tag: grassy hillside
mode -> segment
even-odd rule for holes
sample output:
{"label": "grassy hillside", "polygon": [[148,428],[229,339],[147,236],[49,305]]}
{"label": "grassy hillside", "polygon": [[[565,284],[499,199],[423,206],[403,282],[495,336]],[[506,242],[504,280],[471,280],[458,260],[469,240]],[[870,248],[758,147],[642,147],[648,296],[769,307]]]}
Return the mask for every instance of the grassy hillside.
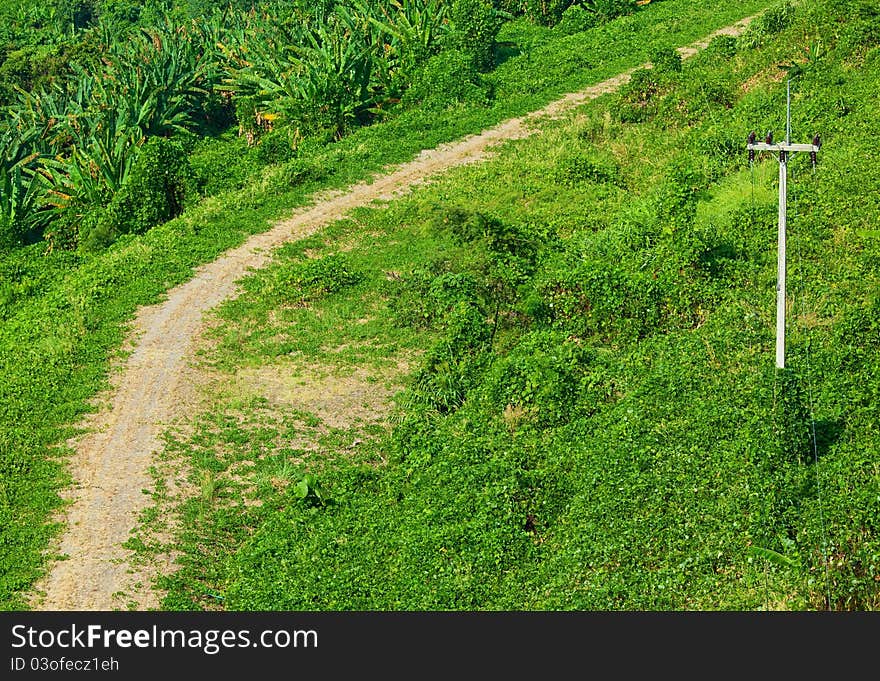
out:
{"label": "grassy hillside", "polygon": [[[12,237],[0,251],[0,540],[0,608],[24,608],[23,595],[44,568],[44,552],[60,528],[49,521],[62,504],[58,493],[66,484],[66,441],[80,417],[93,408],[88,401],[105,386],[108,364],[117,354],[126,324],[138,305],[156,302],[168,288],[190,277],[193,268],[262,229],[322,188],[341,187],[435,145],[478,130],[644,61],[656,49],[689,42],[766,6],[762,0],[725,5],[668,0],[646,6],[634,14],[580,32],[585,25],[542,26],[522,17],[501,26],[494,43],[495,67],[462,82],[455,74],[430,72],[412,83],[412,94],[386,120],[352,128],[346,135],[329,140],[316,133],[294,149],[268,134],[250,147],[246,135],[238,136],[239,119],[228,120],[229,127],[210,130],[205,124],[203,100],[190,114],[203,116],[192,130],[193,118],[181,130],[138,136],[131,147],[133,172],[113,190],[98,183],[95,197],[83,194],[64,220],[50,223],[68,230],[27,227],[30,180],[40,183],[32,155],[4,157],[3,226]],[[49,25],[46,13],[55,6],[8,2],[1,7],[11,15],[2,55],[3,96],[56,83],[78,84],[68,70],[74,62],[86,69],[98,46],[126,31],[157,28],[162,2],[129,17],[119,9],[124,2],[93,3],[112,26],[103,32],[92,26]],[[60,169],[42,149],[42,158],[59,181],[68,182],[80,166],[69,139],[61,145],[68,165]],[[112,220],[134,214],[130,189],[148,200],[134,227],[119,234]],[[158,194],[148,180],[167,165],[180,171],[181,183],[162,183]],[[211,8],[177,3],[171,26]],[[149,50],[142,33],[131,45]],[[178,190],[189,192],[183,205],[177,202]],[[116,108],[85,109],[82,116]],[[78,239],[94,228],[95,240]],[[257,115],[251,108],[241,116]]]}
{"label": "grassy hillside", "polygon": [[[199,493],[178,508],[185,529],[173,542],[184,551],[180,572],[163,580],[169,609],[876,609],[880,603],[880,475],[877,203],[880,159],[871,139],[880,111],[875,94],[880,75],[880,15],[870,3],[823,1],[777,7],[739,39],[721,38],[684,66],[666,50],[653,53],[657,69],[637,73],[630,85],[525,141],[510,144],[490,163],[458,170],[409,198],[358,213],[309,240],[283,248],[276,264],[246,280],[247,295],[223,307],[210,362],[231,385],[261,368],[291,385],[316,372],[344,377],[365,370],[376,383],[409,374],[388,430],[351,423],[334,426],[284,400],[234,388],[186,434],[169,433],[168,456],[185,462]],[[749,165],[744,144],[750,130],[784,132],[785,81],[792,77],[794,138],[804,142],[820,131],[824,144],[817,169],[801,154],[791,162],[788,363],[784,373],[773,368],[776,256],[776,160],[769,156]],[[148,531],[132,545],[150,543]]]}

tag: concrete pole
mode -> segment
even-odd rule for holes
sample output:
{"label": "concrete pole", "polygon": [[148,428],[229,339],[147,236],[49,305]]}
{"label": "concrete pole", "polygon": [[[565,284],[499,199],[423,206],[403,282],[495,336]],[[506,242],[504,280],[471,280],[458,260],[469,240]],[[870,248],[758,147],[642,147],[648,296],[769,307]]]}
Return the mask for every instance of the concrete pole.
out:
{"label": "concrete pole", "polygon": [[786,115],[786,138],[783,143],[773,144],[772,132],[768,132],[765,142],[757,142],[754,130],[749,136],[747,145],[750,163],[754,162],[756,151],[771,151],[779,154],[779,186],[777,296],[776,353],[776,367],[782,370],[785,366],[785,337],[786,295],[786,233],[787,211],[787,163],[789,154],[797,152],[809,152],[814,168],[817,161],[817,155],[821,146],[819,135],[815,135],[811,144],[795,144],[791,142],[791,83],[789,79],[787,90]]}
{"label": "concrete pole", "polygon": [[777,305],[776,358],[776,368],[783,369],[785,365],[785,325],[786,303],[786,233],[787,211],[787,151],[780,151],[779,172],[778,242]]}

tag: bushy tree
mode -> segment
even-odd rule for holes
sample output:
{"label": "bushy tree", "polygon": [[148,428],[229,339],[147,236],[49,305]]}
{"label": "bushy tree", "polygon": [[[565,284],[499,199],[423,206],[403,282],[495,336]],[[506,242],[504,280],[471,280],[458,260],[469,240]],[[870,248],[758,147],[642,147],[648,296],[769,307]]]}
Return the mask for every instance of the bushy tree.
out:
{"label": "bushy tree", "polygon": [[490,0],[453,0],[450,17],[452,28],[449,38],[450,46],[470,56],[473,64],[479,71],[486,71],[494,65],[494,55],[495,39],[502,23],[502,18]]}
{"label": "bushy tree", "polygon": [[179,142],[164,138],[151,138],[139,149],[136,160],[127,180],[105,209],[92,212],[85,218],[80,232],[83,246],[88,250],[94,250],[110,244],[118,235],[126,233],[142,233],[182,213],[187,199],[194,191],[194,181],[185,151]]}
{"label": "bushy tree", "polygon": [[480,75],[475,66],[471,56],[457,49],[445,51],[430,58],[413,78],[413,82],[403,98],[404,102],[431,108],[441,109],[459,102],[471,102],[486,101],[487,93],[480,81]]}

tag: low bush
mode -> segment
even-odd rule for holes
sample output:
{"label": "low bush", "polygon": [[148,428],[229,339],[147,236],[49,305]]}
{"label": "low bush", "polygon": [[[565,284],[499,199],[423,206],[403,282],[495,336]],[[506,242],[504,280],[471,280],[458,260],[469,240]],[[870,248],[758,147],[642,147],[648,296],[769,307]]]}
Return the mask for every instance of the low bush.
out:
{"label": "low bush", "polygon": [[81,242],[86,250],[94,250],[105,247],[121,234],[133,233],[140,234],[181,214],[188,202],[197,196],[195,179],[185,151],[178,141],[156,137],[150,139],[141,147],[127,180],[105,208],[91,211],[83,221],[80,233]]}
{"label": "low bush", "polygon": [[541,330],[523,334],[512,352],[496,360],[481,382],[485,386],[482,391],[488,399],[495,414],[513,427],[522,422],[545,428],[558,427],[583,415],[578,405],[589,404],[588,392],[598,395],[595,378],[591,372],[593,352],[582,345],[571,340],[564,332]]}
{"label": "low bush", "polygon": [[303,304],[329,294],[335,293],[360,281],[363,276],[353,269],[344,254],[333,254],[299,263],[278,270],[268,286],[268,291],[274,291],[281,297],[281,301],[290,300]]}
{"label": "low bush", "polygon": [[495,40],[502,23],[502,18],[493,5],[492,0],[453,0],[450,12],[451,31],[446,39],[450,47],[468,56],[473,67],[482,72],[490,69],[494,66]]}
{"label": "low bush", "polygon": [[482,82],[478,71],[471,56],[458,49],[449,49],[428,59],[424,65],[415,73],[412,83],[402,97],[403,105],[410,107],[423,107],[427,109],[444,109],[460,103],[484,104],[489,101],[489,90]]}

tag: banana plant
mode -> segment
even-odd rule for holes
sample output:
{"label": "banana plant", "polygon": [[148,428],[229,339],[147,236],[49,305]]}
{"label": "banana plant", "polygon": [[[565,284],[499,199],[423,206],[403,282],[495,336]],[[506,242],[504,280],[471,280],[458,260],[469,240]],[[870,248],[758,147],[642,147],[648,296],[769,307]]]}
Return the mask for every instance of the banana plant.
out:
{"label": "banana plant", "polygon": [[0,223],[15,226],[19,232],[41,227],[49,218],[41,209],[41,200],[44,195],[48,185],[45,171],[40,167],[41,149],[47,148],[40,143],[41,128],[21,120],[9,111],[5,123],[0,132]]}
{"label": "banana plant", "polygon": [[248,25],[231,32],[229,43],[224,46],[228,67],[228,75],[225,88],[239,98],[247,98],[255,104],[259,114],[280,114],[306,127],[332,128],[339,136],[361,110],[368,107],[372,100],[376,47],[369,39],[367,18],[337,5],[319,21],[315,19],[301,23],[281,21],[274,22],[262,17],[254,17]]}
{"label": "banana plant", "polygon": [[74,203],[82,205],[99,205],[123,183],[132,164],[132,147],[140,143],[145,135],[131,118],[130,110],[109,97],[106,85],[80,67],[74,67],[74,85],[66,88],[56,84],[52,88],[34,93],[19,92],[18,106],[14,107],[11,116],[15,130],[19,133],[21,143],[31,151],[38,174],[49,186],[42,197],[46,214],[51,215],[64,210]]}
{"label": "banana plant", "polygon": [[374,48],[357,29],[355,17],[341,11],[336,14],[337,20],[307,35],[307,44],[298,49],[298,72],[291,82],[296,93],[296,107],[300,114],[317,122],[323,127],[332,127],[337,136],[342,134],[361,110],[367,109],[374,101],[371,90],[374,61]]}
{"label": "banana plant", "polygon": [[448,3],[441,0],[392,0],[387,3],[370,4],[360,0],[356,0],[355,6],[379,32],[378,39],[382,41],[382,51],[391,73],[399,70],[403,75],[410,76],[413,69],[437,51],[443,37],[448,32]]}
{"label": "banana plant", "polygon": [[203,60],[195,42],[185,28],[168,25],[159,30],[149,31],[143,30],[135,37],[107,57],[105,75],[99,82],[98,101],[108,105],[126,108],[126,118],[148,135],[165,135],[175,130],[185,130],[193,125],[193,116],[212,84],[206,76],[209,70],[209,60]]}
{"label": "banana plant", "polygon": [[298,71],[298,61],[295,54],[295,46],[304,43],[307,31],[303,27],[291,30],[282,25],[272,26],[261,18],[254,17],[249,24],[237,26],[229,32],[226,42],[219,44],[224,54],[227,74],[222,88],[238,97],[246,97],[263,105],[284,98],[295,98],[298,94],[292,85]]}

